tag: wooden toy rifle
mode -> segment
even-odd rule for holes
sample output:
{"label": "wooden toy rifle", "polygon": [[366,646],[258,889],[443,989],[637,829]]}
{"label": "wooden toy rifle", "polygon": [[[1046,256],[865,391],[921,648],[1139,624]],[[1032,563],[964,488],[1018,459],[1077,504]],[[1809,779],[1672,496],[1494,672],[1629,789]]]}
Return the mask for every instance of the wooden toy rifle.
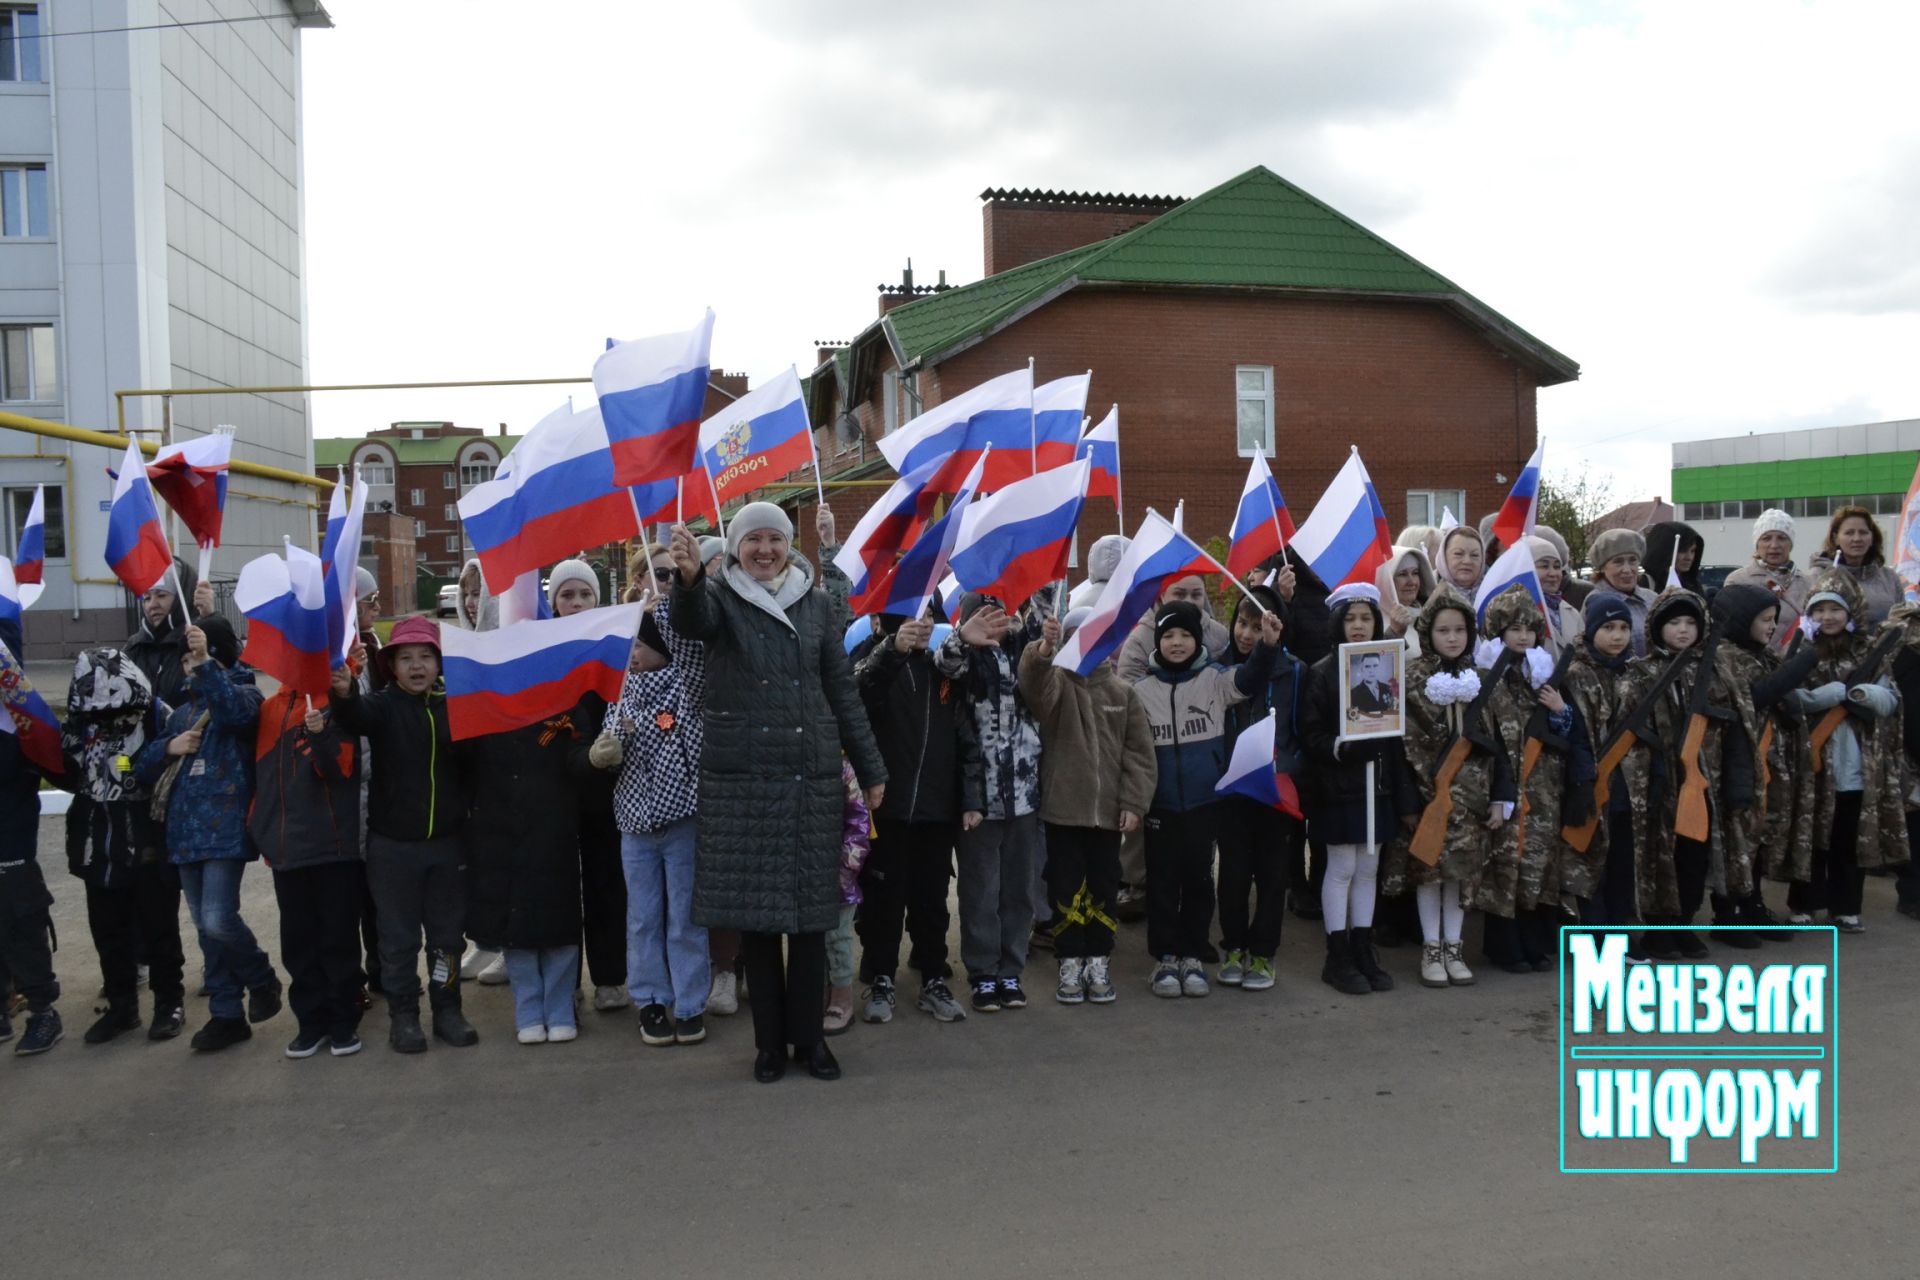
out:
{"label": "wooden toy rifle", "polygon": [[1675,656],[1632,710],[1618,725],[1597,759],[1593,807],[1587,821],[1578,827],[1562,827],[1562,838],[1577,851],[1587,851],[1610,799],[1612,778],[1636,744],[1642,741],[1657,746],[1657,741],[1648,726],[1652,711],[1679,673],[1686,657],[1684,653]]}
{"label": "wooden toy rifle", "polygon": [[1435,771],[1435,795],[1425,808],[1409,846],[1410,852],[1426,866],[1438,865],[1444,846],[1446,833],[1454,806],[1451,788],[1474,746],[1493,752],[1498,746],[1484,733],[1484,709],[1497,681],[1516,659],[1516,654],[1504,647],[1491,670],[1483,675],[1480,691],[1468,706],[1462,718],[1461,727]]}
{"label": "wooden toy rifle", "polygon": [[[1843,681],[1849,690],[1856,685],[1869,683],[1877,678],[1879,667],[1899,644],[1904,634],[1904,627],[1889,627],[1877,643],[1847,675]],[[1822,769],[1825,746],[1846,715],[1847,705],[1844,699],[1841,704],[1825,712],[1810,734],[1809,743],[1812,754],[1812,768],[1817,775]]]}
{"label": "wooden toy rifle", "polygon": [[1689,715],[1681,746],[1682,780],[1677,802],[1674,830],[1677,836],[1705,843],[1710,836],[1710,825],[1707,781],[1702,756],[1708,724],[1708,702],[1715,671],[1714,664],[1721,636],[1716,634],[1707,640],[1701,654],[1700,665],[1689,699]]}

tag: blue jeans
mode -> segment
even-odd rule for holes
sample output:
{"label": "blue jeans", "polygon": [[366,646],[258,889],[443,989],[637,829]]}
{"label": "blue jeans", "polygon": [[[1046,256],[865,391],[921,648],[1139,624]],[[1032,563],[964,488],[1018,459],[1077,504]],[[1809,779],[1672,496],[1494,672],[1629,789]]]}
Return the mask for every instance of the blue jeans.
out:
{"label": "blue jeans", "polygon": [[695,856],[696,819],[689,817],[656,832],[621,834],[621,853],[628,891],[627,915],[629,992],[636,1005],[667,1004],[674,1017],[686,1020],[705,1012],[711,978],[707,930],[691,922]]}
{"label": "blue jeans", "polygon": [[213,859],[179,866],[181,885],[203,955],[211,1016],[230,1019],[244,1018],[243,992],[272,983],[276,977],[270,960],[239,913],[240,885],[246,862],[236,859]]}
{"label": "blue jeans", "polygon": [[574,996],[579,976],[580,946],[539,949],[506,948],[503,955],[515,1004],[516,1030],[531,1026],[576,1027]]}

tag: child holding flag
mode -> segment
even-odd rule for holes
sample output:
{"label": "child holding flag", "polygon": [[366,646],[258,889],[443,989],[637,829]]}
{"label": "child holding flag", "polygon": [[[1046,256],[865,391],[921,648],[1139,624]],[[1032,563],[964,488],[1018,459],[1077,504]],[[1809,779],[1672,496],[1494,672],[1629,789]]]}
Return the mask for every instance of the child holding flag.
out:
{"label": "child holding flag", "polygon": [[[1280,941],[1289,866],[1305,838],[1302,818],[1243,795],[1228,795],[1220,807],[1218,900],[1223,958],[1218,976],[1220,983],[1252,992],[1272,988],[1275,980],[1273,961]],[[1242,732],[1277,711],[1273,762],[1279,775],[1291,777],[1304,767],[1298,721],[1306,667],[1282,646],[1276,648],[1271,676],[1247,698],[1227,707],[1225,722],[1229,755]],[[1267,587],[1254,587],[1240,600],[1232,619],[1230,649],[1219,657],[1223,669],[1250,664],[1261,643],[1265,617],[1279,621],[1278,646],[1286,639],[1287,610],[1278,593]],[[1249,918],[1249,902],[1257,891],[1257,901]]]}

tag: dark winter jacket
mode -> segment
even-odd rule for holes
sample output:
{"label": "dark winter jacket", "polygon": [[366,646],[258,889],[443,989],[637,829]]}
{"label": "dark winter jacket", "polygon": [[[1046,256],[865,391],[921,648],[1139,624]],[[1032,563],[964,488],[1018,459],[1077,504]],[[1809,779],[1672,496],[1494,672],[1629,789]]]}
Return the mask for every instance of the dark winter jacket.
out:
{"label": "dark winter jacket", "polygon": [[465,820],[464,774],[451,739],[443,685],[438,682],[424,695],[409,694],[396,683],[376,693],[361,694],[355,681],[347,694],[333,702],[332,715],[344,730],[369,740],[371,756],[366,822],[371,833],[398,841],[421,841],[461,834]]}
{"label": "dark winter jacket", "polygon": [[[1365,841],[1369,799],[1365,783],[1367,762],[1375,764],[1372,800],[1375,842],[1382,845],[1396,836],[1400,817],[1417,817],[1423,809],[1417,788],[1406,765],[1401,741],[1393,737],[1338,744],[1340,731],[1338,654],[1335,650],[1309,668],[1301,720],[1301,738],[1310,762],[1306,800],[1308,817],[1315,836],[1329,844],[1359,844]],[[1374,608],[1365,601],[1346,601],[1329,615],[1329,634],[1344,635],[1345,614],[1352,608]],[[1382,634],[1378,611],[1374,610],[1376,639]]]}
{"label": "dark winter jacket", "polygon": [[1680,522],[1661,522],[1649,526],[1644,532],[1647,551],[1642,565],[1645,584],[1656,594],[1666,589],[1670,570],[1680,551],[1691,547],[1693,554],[1692,566],[1679,574],[1680,583],[1685,589],[1704,595],[1701,574],[1704,541],[1701,535],[1690,526]]}
{"label": "dark winter jacket", "polygon": [[246,821],[254,778],[254,741],[262,699],[250,672],[243,667],[229,672],[216,660],[203,661],[185,681],[184,702],[174,707],[162,734],[143,748],[135,763],[135,774],[150,788],[158,782],[170,761],[166,748],[173,738],[190,730],[203,713],[209,716],[197,752],[185,758],[167,798],[166,841],[171,862],[177,865],[213,860],[251,860],[257,853],[248,837]]}
{"label": "dark winter jacket", "polygon": [[582,922],[579,858],[579,785],[593,773],[587,753],[600,728],[601,702],[582,702],[570,712],[535,725],[465,741],[457,747],[473,785],[467,827],[467,934],[484,947],[552,948],[579,944]]}
{"label": "dark winter jacket", "polygon": [[37,859],[37,839],[39,819],[39,771],[30,763],[21,749],[19,736],[12,733],[0,733],[0,867]]}
{"label": "dark winter jacket", "polygon": [[1327,602],[1331,590],[1321,582],[1301,555],[1290,546],[1283,553],[1294,570],[1296,583],[1294,595],[1288,603],[1288,631],[1286,637],[1286,648],[1309,667],[1333,651],[1336,641]]}
{"label": "dark winter jacket", "polygon": [[951,823],[959,820],[962,752],[972,746],[962,744],[963,700],[959,683],[938,671],[926,649],[903,655],[888,632],[879,636],[858,660],[856,680],[890,782],[877,816],[885,822]]}
{"label": "dark winter jacket", "polygon": [[1167,670],[1156,654],[1150,665],[1150,674],[1135,685],[1148,719],[1155,746],[1157,778],[1152,810],[1163,813],[1186,812],[1219,802],[1215,787],[1227,768],[1232,744],[1227,732],[1228,710],[1264,687],[1271,678],[1279,651],[1264,643],[1256,645],[1248,662],[1230,667],[1211,664],[1204,649],[1184,671]]}
{"label": "dark winter jacket", "polygon": [[[197,583],[197,573],[177,556],[173,562],[184,595],[164,623],[153,629],[141,615],[140,624],[121,649],[146,675],[157,699],[173,708],[185,701],[182,661],[186,649],[184,633],[178,622],[181,609],[192,611],[192,599]],[[194,615],[194,621],[207,636],[210,654],[229,667],[238,660],[240,645],[231,623],[219,614]]]}
{"label": "dark winter jacket", "polygon": [[708,671],[693,918],[703,926],[775,933],[817,932],[837,926],[841,906],[838,871],[846,810],[840,760],[844,749],[864,789],[888,780],[846,658],[839,610],[828,593],[814,588],[812,567],[796,553],[778,584],[761,585],[736,563],[712,579],[703,574],[691,587],[676,583],[670,610],[679,632],[704,644]]}
{"label": "dark winter jacket", "polygon": [[119,887],[137,865],[166,862],[164,826],[149,814],[151,793],[134,773],[134,759],[162,729],[167,710],[154,701],[150,685],[139,667],[116,648],[87,649],[76,657],[62,732],[62,752],[75,797],[65,820],[69,873],[102,889]]}
{"label": "dark winter jacket", "polygon": [[[314,866],[360,859],[361,795],[358,738],[343,731],[330,716],[318,735],[306,731],[307,697],[284,687],[262,705],[255,742],[255,790],[247,825],[254,843],[269,866],[278,871],[292,871]],[[324,695],[315,695],[312,705],[323,712],[328,704]]]}
{"label": "dark winter jacket", "polygon": [[[1275,734],[1275,762],[1278,773],[1294,775],[1302,771],[1304,759],[1299,726],[1307,672],[1306,665],[1284,647],[1276,656],[1273,676],[1244,700],[1229,706],[1226,717],[1227,747],[1230,758],[1233,745],[1247,728],[1265,719],[1269,712],[1277,710]],[[1235,650],[1225,656],[1227,662],[1247,660]]]}

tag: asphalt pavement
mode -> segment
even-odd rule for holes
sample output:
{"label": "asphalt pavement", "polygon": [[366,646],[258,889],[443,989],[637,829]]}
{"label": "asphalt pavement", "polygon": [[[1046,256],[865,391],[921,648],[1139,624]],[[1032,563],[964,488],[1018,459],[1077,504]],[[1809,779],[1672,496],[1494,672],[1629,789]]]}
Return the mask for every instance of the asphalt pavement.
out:
{"label": "asphalt pavement", "polygon": [[[712,1018],[706,1044],[653,1050],[639,1042],[632,1013],[584,1013],[576,1043],[518,1046],[506,988],[468,989],[481,1044],[404,1059],[384,1047],[385,1015],[370,1014],[360,1056],[289,1061],[280,1053],[294,1028],[284,1011],[241,1047],[210,1057],[136,1034],[102,1047],[81,1044],[99,984],[80,884],[65,873],[56,819],[42,823],[41,858],[55,893],[67,1040],[35,1060],[0,1052],[0,1266],[8,1276],[908,1275],[1093,1277],[1251,1275],[1542,1277],[1920,1275],[1908,1231],[1920,1193],[1915,980],[1920,924],[1894,914],[1889,882],[1869,880],[1866,935],[1841,939],[1841,1170],[1832,1176],[1570,1177],[1559,1173],[1555,978],[1484,972],[1475,987],[1434,991],[1417,985],[1415,949],[1383,952],[1400,985],[1392,993],[1343,997],[1318,982],[1319,926],[1288,918],[1275,990],[1168,1002],[1149,995],[1141,926],[1122,929],[1116,1005],[1063,1007],[1050,1000],[1051,957],[1035,956],[1032,1006],[941,1026],[914,1010],[909,989],[891,1025],[861,1026],[834,1041],[846,1078],[753,1084],[748,1017]],[[278,960],[277,925],[267,870],[248,871],[244,913]]]}

